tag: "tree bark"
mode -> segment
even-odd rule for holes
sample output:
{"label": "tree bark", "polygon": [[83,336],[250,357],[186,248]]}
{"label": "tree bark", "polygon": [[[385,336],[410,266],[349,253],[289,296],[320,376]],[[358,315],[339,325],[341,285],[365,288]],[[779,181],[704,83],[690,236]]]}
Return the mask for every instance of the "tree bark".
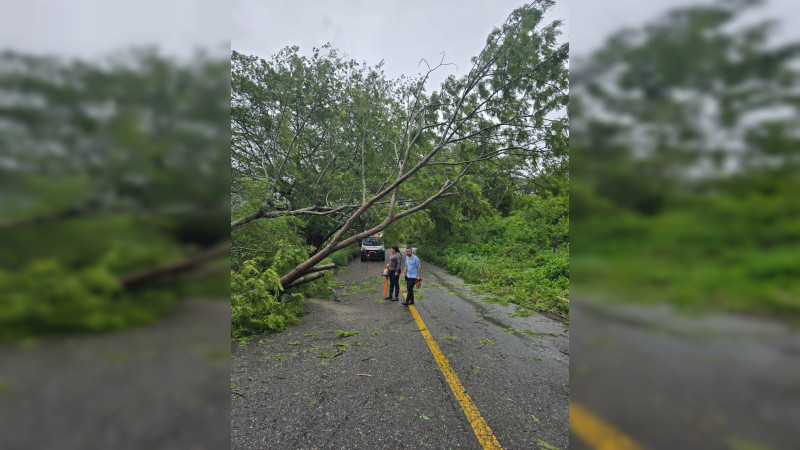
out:
{"label": "tree bark", "polygon": [[187,270],[198,266],[206,262],[230,253],[230,242],[224,242],[224,243],[188,257],[181,260],[170,262],[154,267],[142,270],[123,276],[119,278],[120,283],[126,288],[134,287],[143,283],[159,279],[165,276]]}
{"label": "tree bark", "polygon": [[294,287],[310,282],[323,277],[326,274],[322,272],[312,273],[314,274],[309,274],[310,270],[306,276],[297,279],[284,286],[284,289],[288,289]]}

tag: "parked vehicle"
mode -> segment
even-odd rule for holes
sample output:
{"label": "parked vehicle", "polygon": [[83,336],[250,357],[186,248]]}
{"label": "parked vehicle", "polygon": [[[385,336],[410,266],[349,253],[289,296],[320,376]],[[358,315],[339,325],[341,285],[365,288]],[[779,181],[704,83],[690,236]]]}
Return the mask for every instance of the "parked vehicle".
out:
{"label": "parked vehicle", "polygon": [[361,249],[361,261],[377,260],[386,261],[385,250],[381,240],[375,237],[368,237],[362,240]]}

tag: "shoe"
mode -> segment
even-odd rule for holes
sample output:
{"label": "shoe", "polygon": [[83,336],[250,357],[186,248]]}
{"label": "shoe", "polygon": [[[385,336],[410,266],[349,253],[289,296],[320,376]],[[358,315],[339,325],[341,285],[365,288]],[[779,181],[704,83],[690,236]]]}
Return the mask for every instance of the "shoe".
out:
{"label": "shoe", "polygon": [[399,298],[392,298],[391,301],[399,301]]}
{"label": "shoe", "polygon": [[392,300],[392,298],[390,297],[385,297],[382,299],[387,300]]}
{"label": "shoe", "polygon": [[406,306],[408,306],[408,303],[404,302],[402,302],[401,305]]}

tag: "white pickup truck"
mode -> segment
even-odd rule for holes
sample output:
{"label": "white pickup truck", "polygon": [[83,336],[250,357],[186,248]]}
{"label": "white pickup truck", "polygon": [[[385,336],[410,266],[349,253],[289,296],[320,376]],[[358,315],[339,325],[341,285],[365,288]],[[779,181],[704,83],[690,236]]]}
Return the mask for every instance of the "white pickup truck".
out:
{"label": "white pickup truck", "polygon": [[385,250],[380,239],[371,236],[362,240],[361,247],[361,261],[376,260],[385,261],[386,257]]}

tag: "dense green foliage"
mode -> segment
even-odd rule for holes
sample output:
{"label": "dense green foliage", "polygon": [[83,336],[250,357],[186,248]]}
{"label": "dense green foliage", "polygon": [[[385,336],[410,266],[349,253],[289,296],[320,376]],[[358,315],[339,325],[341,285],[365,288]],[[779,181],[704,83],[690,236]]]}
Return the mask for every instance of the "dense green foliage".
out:
{"label": "dense green foliage", "polygon": [[800,81],[797,63],[800,49],[795,41],[776,45],[770,41],[773,28],[769,23],[743,24],[746,11],[757,2],[721,3],[674,10],[650,27],[618,33],[599,50],[572,67],[571,151],[579,156],[573,160],[572,213],[576,220],[571,233],[575,244],[571,267],[574,288],[587,295],[632,302],[669,303],[687,311],[729,311],[796,316],[800,311],[800,205],[796,193],[800,183],[797,133],[800,107],[796,94]]}
{"label": "dense green foliage", "polygon": [[[308,296],[323,296],[330,287],[332,277],[330,273],[317,281],[292,289],[291,293],[284,293],[279,281],[278,270],[287,263],[291,264],[292,259],[286,257],[282,250],[290,249],[289,254],[296,254],[300,247],[277,243],[280,249],[274,258],[259,257],[242,262],[240,269],[231,273],[232,337],[237,338],[270,331],[280,331],[297,322],[299,316],[305,313],[302,300]],[[344,267],[352,259],[358,255],[358,246],[350,249],[341,250],[333,254],[325,262],[333,262],[339,267]]]}
{"label": "dense green foliage", "polygon": [[450,238],[443,241],[423,237],[417,251],[422,258],[447,268],[452,273],[461,277],[467,282],[476,284],[476,291],[488,293],[493,301],[512,302],[524,308],[544,310],[564,316],[568,315],[569,305],[556,297],[569,298],[569,281],[568,198],[566,191],[559,196],[541,195],[521,196],[513,200],[510,215],[503,217],[490,215],[468,222],[456,224]]}
{"label": "dense green foliage", "polygon": [[[111,330],[152,321],[172,310],[178,297],[199,292],[190,276],[131,286],[121,283],[124,276],[171,261],[180,260],[227,239],[227,174],[213,170],[227,165],[228,62],[200,57],[190,62],[174,61],[149,51],[118,53],[113,61],[63,61],[54,57],[37,57],[7,52],[0,55],[0,90],[7,99],[0,108],[0,152],[3,156],[0,172],[0,329],[4,338],[62,332]],[[203,295],[227,295],[228,269],[203,275]]]}
{"label": "dense green foliage", "polygon": [[298,301],[291,301],[297,296],[303,296],[298,293],[281,297],[282,290],[278,276],[273,268],[264,268],[264,261],[262,257],[244,262],[239,272],[235,272],[231,274],[232,308],[231,312],[232,332],[232,337],[236,338],[246,336],[253,333],[262,333],[268,331],[280,331],[298,321],[297,316],[303,313],[302,303]]}
{"label": "dense green foliage", "polygon": [[49,333],[84,331],[99,331],[123,328],[127,326],[151,322],[172,309],[176,294],[162,289],[147,289],[131,293],[123,290],[111,268],[116,253],[111,251],[101,263],[76,269],[65,265],[54,259],[46,260],[37,260],[21,271],[10,272],[0,271],[0,295],[3,299],[0,314],[0,339]]}
{"label": "dense green foliage", "polygon": [[[289,270],[307,258],[313,247],[305,245],[301,230],[305,223],[296,217],[283,217],[265,221],[258,221],[232,232],[231,277],[232,337],[237,338],[270,331],[280,331],[295,323],[304,312],[302,300],[310,296],[327,298],[331,292],[332,272],[327,272],[322,278],[285,291],[280,283],[278,274]],[[335,263],[337,267],[345,267],[349,261],[359,255],[360,247],[352,246],[333,253],[322,264]]]}

